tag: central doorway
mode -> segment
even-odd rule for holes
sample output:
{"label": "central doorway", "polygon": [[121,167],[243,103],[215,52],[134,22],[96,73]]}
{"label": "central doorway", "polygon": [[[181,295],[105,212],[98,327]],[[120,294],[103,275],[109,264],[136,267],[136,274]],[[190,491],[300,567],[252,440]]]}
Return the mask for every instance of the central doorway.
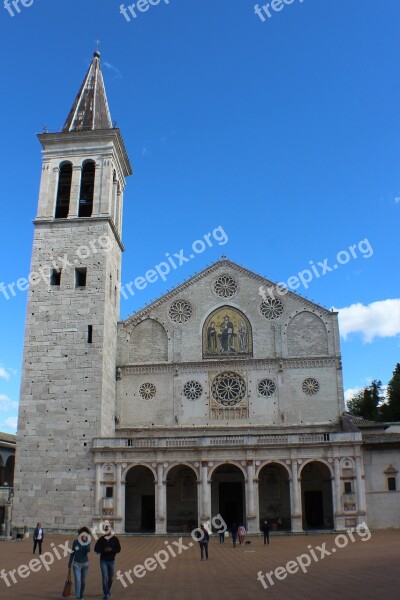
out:
{"label": "central doorway", "polygon": [[303,530],[318,529],[333,529],[334,525],[333,512],[332,487],[332,476],[329,469],[324,463],[318,461],[314,461],[305,465],[301,472],[301,480],[303,515]]}
{"label": "central doorway", "polygon": [[155,490],[154,475],[150,469],[144,466],[139,465],[131,468],[127,474],[125,489],[125,533],[154,533],[155,529]]}
{"label": "central doorway", "polygon": [[242,523],[244,524],[246,512],[245,507],[245,489],[243,472],[234,465],[226,464],[218,467],[212,474],[211,492],[212,498],[212,517],[220,514],[229,528],[234,524],[238,525]]}
{"label": "central doorway", "polygon": [[196,474],[192,468],[186,465],[177,465],[170,470],[167,475],[167,533],[183,533],[190,532],[198,525],[198,486]]}

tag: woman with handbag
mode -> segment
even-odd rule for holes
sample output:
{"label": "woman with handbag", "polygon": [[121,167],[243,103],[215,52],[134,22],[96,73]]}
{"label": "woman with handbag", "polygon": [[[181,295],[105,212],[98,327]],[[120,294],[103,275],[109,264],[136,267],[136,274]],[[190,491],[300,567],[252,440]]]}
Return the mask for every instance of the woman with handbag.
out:
{"label": "woman with handbag", "polygon": [[69,574],[72,566],[73,566],[75,585],[75,592],[76,600],[84,600],[84,593],[88,571],[89,566],[88,555],[90,551],[90,532],[88,528],[83,527],[78,530],[78,538],[74,540],[68,564]]}

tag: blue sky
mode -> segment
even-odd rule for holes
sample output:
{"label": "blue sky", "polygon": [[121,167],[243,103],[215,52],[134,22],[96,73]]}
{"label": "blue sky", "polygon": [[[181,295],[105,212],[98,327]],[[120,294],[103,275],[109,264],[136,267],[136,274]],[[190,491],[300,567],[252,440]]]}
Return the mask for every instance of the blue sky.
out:
{"label": "blue sky", "polygon": [[[185,250],[204,235],[220,225],[230,240],[222,247],[216,243],[162,281],[151,285],[128,300],[122,299],[121,314],[123,318],[223,255],[275,281],[285,281],[319,262],[339,266],[297,290],[323,306],[341,308],[342,344],[345,389],[356,389],[375,377],[386,383],[400,357],[399,231],[400,199],[400,87],[398,66],[400,5],[398,0],[386,0],[384,4],[369,0],[297,0],[262,20],[254,13],[254,0],[164,0],[128,22],[120,12],[120,0],[35,0],[12,17],[0,2],[3,85],[2,104],[2,217],[0,226],[1,282],[8,284],[28,274],[41,168],[40,146],[35,136],[45,124],[49,131],[60,130],[84,76],[99,38],[103,70],[112,115],[121,129],[136,174],[129,181],[125,195],[123,283],[142,275],[169,254]],[[20,292],[8,300],[0,293],[0,430],[15,432],[27,293]]]}

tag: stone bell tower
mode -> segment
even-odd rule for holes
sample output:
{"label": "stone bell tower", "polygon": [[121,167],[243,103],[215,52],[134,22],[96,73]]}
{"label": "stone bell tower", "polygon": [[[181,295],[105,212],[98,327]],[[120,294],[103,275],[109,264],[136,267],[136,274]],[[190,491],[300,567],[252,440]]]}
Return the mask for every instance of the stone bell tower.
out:
{"label": "stone bell tower", "polygon": [[61,133],[42,133],[38,137],[43,149],[43,161],[37,217],[34,222],[35,227],[26,323],[17,441],[13,526],[31,526],[39,520],[46,529],[57,531],[75,530],[78,525],[90,522],[94,512],[95,474],[91,451],[92,437],[113,435],[115,427],[115,382],[117,323],[119,316],[119,290],[121,273],[123,196],[126,179],[132,172],[120,130],[112,125],[100,64],[100,54],[96,52]]}

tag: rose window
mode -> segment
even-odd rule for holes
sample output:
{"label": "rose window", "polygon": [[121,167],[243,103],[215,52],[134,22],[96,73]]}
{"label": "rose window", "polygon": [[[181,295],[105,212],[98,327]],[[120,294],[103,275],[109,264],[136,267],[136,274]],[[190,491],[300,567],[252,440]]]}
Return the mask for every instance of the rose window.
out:
{"label": "rose window", "polygon": [[191,400],[194,400],[200,398],[202,394],[202,388],[201,384],[195,381],[188,381],[184,386],[184,393],[185,397]]}
{"label": "rose window", "polygon": [[308,378],[303,381],[302,388],[303,392],[309,396],[317,394],[319,390],[319,383],[316,379],[312,378]]}
{"label": "rose window", "polygon": [[146,400],[154,398],[156,394],[156,388],[154,384],[150,383],[145,383],[141,385],[139,389],[139,393],[142,398]]}
{"label": "rose window", "polygon": [[236,293],[238,288],[237,283],[232,277],[225,275],[221,275],[223,276],[218,277],[214,285],[214,289],[217,295],[223,298],[227,298],[231,297]]}
{"label": "rose window", "polygon": [[179,324],[185,323],[189,320],[192,315],[193,310],[191,305],[187,301],[181,300],[176,300],[170,307],[169,311],[169,315],[172,321]]}
{"label": "rose window", "polygon": [[272,396],[275,392],[276,390],[276,386],[275,382],[270,379],[264,379],[259,382],[258,387],[258,391],[261,396],[268,397]]}
{"label": "rose window", "polygon": [[216,401],[225,406],[235,406],[244,398],[246,391],[246,387],[244,379],[238,374],[231,372],[224,372],[215,377],[212,386],[212,395]]}
{"label": "rose window", "polygon": [[266,319],[271,320],[279,318],[282,315],[284,307],[282,301],[276,298],[267,298],[261,303],[260,308],[261,313]]}

